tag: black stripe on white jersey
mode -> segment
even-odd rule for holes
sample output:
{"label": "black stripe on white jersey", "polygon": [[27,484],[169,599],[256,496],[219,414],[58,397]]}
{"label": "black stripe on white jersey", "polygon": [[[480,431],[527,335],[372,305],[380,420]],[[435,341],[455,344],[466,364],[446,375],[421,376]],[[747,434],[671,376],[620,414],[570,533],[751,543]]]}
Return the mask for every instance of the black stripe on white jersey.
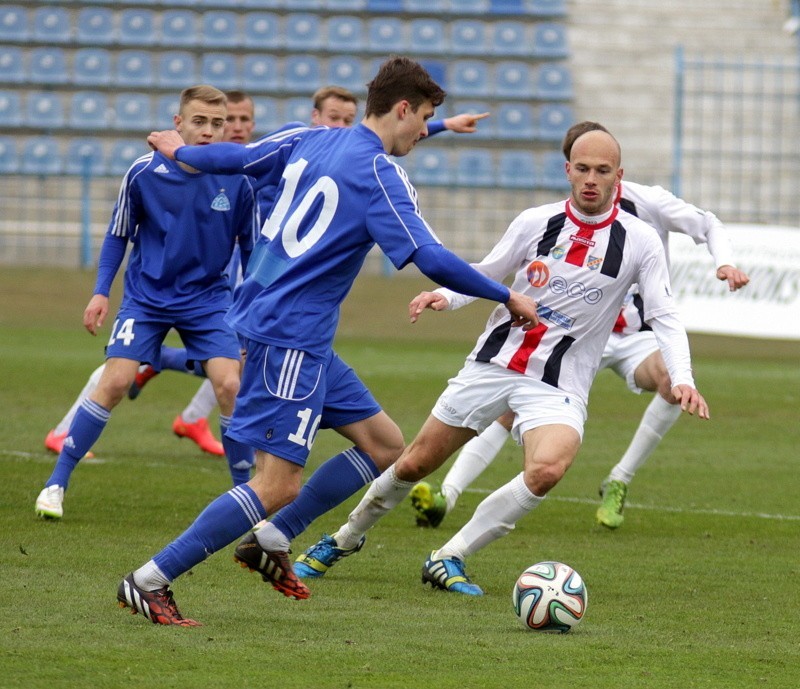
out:
{"label": "black stripe on white jersey", "polygon": [[547,224],[547,229],[542,239],[537,246],[537,255],[543,256],[547,256],[556,244],[559,235],[564,226],[567,217],[566,213],[561,213],[550,218]]}
{"label": "black stripe on white jersey", "polygon": [[620,222],[615,220],[611,226],[608,245],[600,273],[612,278],[616,278],[620,270],[626,237],[626,231]]}
{"label": "black stripe on white jersey", "polygon": [[621,209],[628,213],[638,217],[637,209],[635,203],[629,199],[621,198],[619,201],[619,205]]}
{"label": "black stripe on white jersey", "polygon": [[488,363],[499,353],[508,337],[511,329],[512,319],[502,323],[493,330],[486,340],[481,348],[476,355],[476,361]]}
{"label": "black stripe on white jersey", "polygon": [[558,387],[558,381],[560,374],[561,364],[564,356],[575,341],[575,337],[565,336],[555,345],[552,352],[546,361],[541,381],[554,387]]}
{"label": "black stripe on white jersey", "polygon": [[638,293],[633,294],[633,303],[638,313],[641,324],[641,326],[639,329],[640,332],[646,331],[650,331],[653,329],[644,321],[644,306],[642,296]]}

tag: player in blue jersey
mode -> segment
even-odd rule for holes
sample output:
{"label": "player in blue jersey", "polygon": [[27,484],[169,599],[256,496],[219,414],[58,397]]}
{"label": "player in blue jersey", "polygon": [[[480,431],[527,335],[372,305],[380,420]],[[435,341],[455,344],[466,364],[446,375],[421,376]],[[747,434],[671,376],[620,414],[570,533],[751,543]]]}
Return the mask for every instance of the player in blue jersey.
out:
{"label": "player in blue jersey", "polygon": [[[333,428],[356,444],[340,456],[339,473],[317,484],[332,505],[364,486],[396,459],[403,447],[401,432],[350,368],[331,351],[340,307],[371,248],[377,243],[398,269],[413,261],[425,275],[445,286],[506,304],[514,323],[528,330],[538,322],[535,302],[491,279],[487,279],[443,247],[420,213],[415,191],[404,171],[388,156],[405,156],[427,132],[426,123],[446,95],[419,64],[402,56],[387,60],[369,85],[365,118],[355,128],[315,128],[294,130],[241,148],[227,144],[208,147],[199,156],[174,132],[153,132],[148,141],[168,157],[214,172],[247,171],[261,185],[279,182],[279,194],[271,217],[266,222],[227,319],[246,340],[247,357],[229,435],[256,448],[255,477],[214,500],[182,535],[121,582],[116,596],[121,604],[159,624],[196,625],[180,615],[168,585],[178,576],[251,529],[259,521],[296,498],[304,467],[318,428]],[[310,593],[292,573],[286,550],[274,553],[258,539],[262,529],[237,546],[236,558],[259,572],[284,594],[302,599]],[[281,580],[270,573],[278,567],[287,573]],[[373,457],[367,448],[381,452]]]}
{"label": "player in blue jersey", "polygon": [[[223,320],[231,301],[231,288],[226,269],[237,242],[245,266],[252,250],[259,220],[253,185],[247,176],[210,174],[152,152],[137,159],[125,175],[101,251],[94,294],[84,312],[83,325],[94,336],[107,317],[110,289],[130,241],[132,248],[125,273],[123,298],[106,349],[106,366],[95,391],[78,409],[54,470],[36,501],[36,512],[43,517],[62,518],[63,498],[72,472],[103,431],[113,409],[127,393],[142,361],[160,366],[161,345],[169,329],[176,328],[185,344],[189,361],[203,368],[213,385],[220,405],[223,431],[227,425],[239,387],[240,348],[236,335]],[[223,91],[203,85],[183,90],[175,125],[193,149],[222,140],[227,103]],[[241,471],[240,481],[248,480],[253,450],[222,433],[231,471]]]}

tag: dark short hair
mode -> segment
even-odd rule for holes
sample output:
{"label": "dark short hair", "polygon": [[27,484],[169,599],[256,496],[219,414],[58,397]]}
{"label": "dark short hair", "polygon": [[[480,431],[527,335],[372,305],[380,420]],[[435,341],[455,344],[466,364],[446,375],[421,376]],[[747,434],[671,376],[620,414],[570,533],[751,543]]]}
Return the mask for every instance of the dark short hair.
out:
{"label": "dark short hair", "polygon": [[430,101],[435,108],[441,105],[447,94],[432,78],[424,67],[410,58],[399,56],[392,56],[383,63],[368,86],[365,115],[369,116],[373,115],[380,116],[388,113],[398,101],[407,100],[415,112],[425,101]]}
{"label": "dark short hair", "polygon": [[611,134],[602,124],[591,121],[583,121],[573,125],[567,130],[562,143],[562,151],[567,161],[570,160],[571,151],[574,143],[580,136],[591,131],[601,131]]}
{"label": "dark short hair", "polygon": [[240,90],[229,90],[224,92],[228,102],[233,103],[238,103],[246,101],[252,101],[252,97],[244,91]]}

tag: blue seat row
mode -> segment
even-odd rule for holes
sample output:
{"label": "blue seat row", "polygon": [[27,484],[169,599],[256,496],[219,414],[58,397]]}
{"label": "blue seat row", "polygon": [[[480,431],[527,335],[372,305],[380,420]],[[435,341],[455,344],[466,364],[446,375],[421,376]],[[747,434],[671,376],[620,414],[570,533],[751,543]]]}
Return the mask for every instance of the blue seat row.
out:
{"label": "blue seat row", "polygon": [[26,10],[20,6],[0,6],[0,41],[23,43],[32,40],[50,45],[75,41],[82,45],[101,46],[105,45],[191,47],[265,50],[310,50],[354,53],[369,51],[384,53],[409,51],[413,53],[498,56],[514,55],[545,59],[566,57],[569,53],[564,26],[558,23],[534,23],[515,20],[488,22],[478,19],[443,20],[434,18],[404,19],[389,17],[367,20],[351,15],[332,16],[326,19],[313,14],[299,13],[284,16],[269,12],[250,12],[242,14],[229,10],[211,10],[201,13],[185,9],[168,10],[158,15],[155,10],[130,8],[116,11],[108,7],[85,7],[76,14],[74,27],[69,12],[61,7],[42,7],[36,10],[30,27]]}

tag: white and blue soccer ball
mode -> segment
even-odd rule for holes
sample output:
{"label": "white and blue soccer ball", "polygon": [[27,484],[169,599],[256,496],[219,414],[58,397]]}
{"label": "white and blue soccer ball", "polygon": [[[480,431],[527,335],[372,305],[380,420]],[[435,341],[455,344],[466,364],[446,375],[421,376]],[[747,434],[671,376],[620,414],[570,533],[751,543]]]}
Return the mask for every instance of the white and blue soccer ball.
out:
{"label": "white and blue soccer ball", "polygon": [[566,633],[584,618],[588,600],[588,592],[581,576],[571,567],[563,563],[552,561],[544,561],[528,567],[518,578],[513,589],[512,597],[515,614],[527,628],[538,631]]}

